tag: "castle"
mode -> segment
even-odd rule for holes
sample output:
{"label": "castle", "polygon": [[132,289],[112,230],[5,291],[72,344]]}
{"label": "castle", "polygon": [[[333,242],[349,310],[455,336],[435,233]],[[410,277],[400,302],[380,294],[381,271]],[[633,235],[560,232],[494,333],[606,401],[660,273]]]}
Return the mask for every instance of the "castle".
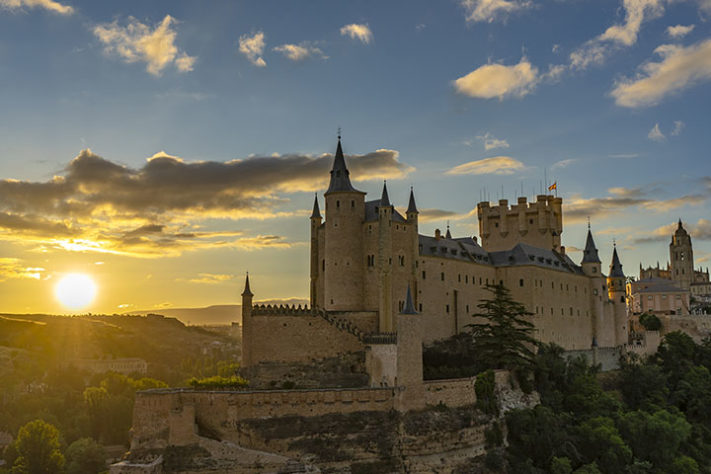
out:
{"label": "castle", "polygon": [[[348,353],[356,357],[349,360],[356,373],[363,364],[371,385],[395,385],[399,369],[399,339],[410,329],[401,327],[403,313],[415,313],[418,327],[414,343],[419,346],[460,333],[473,321],[479,301],[490,296],[486,284],[501,284],[509,289],[513,298],[527,306],[539,341],[556,343],[568,351],[585,354],[591,361],[613,366],[621,349],[628,341],[625,276],[615,247],[608,275],[604,275],[592,233],[589,228],[581,264],[571,261],[560,241],[563,230],[562,198],[540,194],[533,203],[521,196],[512,206],[503,198],[496,206],[484,201],[477,205],[481,245],[475,237],[453,238],[449,231],[428,236],[418,233],[418,209],[412,188],[404,216],[392,205],[385,183],[380,199],[366,200],[366,193],[353,188],[339,138],[325,198],[325,221],[316,196],[310,220],[310,308],[254,306],[248,279],[242,302],[243,339],[242,363],[245,373],[258,385],[285,375],[288,366],[343,360]],[[396,344],[389,350],[382,349],[389,343]],[[421,378],[421,372],[410,377]]]}

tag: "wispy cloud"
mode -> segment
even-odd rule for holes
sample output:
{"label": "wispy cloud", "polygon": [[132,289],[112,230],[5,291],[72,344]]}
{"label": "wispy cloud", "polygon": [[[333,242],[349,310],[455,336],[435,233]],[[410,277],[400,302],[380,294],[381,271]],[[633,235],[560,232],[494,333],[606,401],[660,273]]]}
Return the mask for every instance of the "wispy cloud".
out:
{"label": "wispy cloud", "polygon": [[491,23],[498,20],[505,20],[510,14],[520,12],[534,7],[533,2],[526,0],[462,0],[462,5],[465,9],[466,13],[466,20],[470,22],[484,22]]}
{"label": "wispy cloud", "polygon": [[672,136],[676,136],[680,135],[682,131],[685,126],[685,124],[683,121],[677,120],[678,121],[674,121],[674,127],[671,133]]}
{"label": "wispy cloud", "polygon": [[12,10],[17,9],[21,9],[22,7],[35,8],[42,8],[58,14],[67,15],[72,14],[74,10],[72,7],[53,0],[0,0],[0,7]]}
{"label": "wispy cloud", "polygon": [[493,149],[500,148],[509,148],[509,143],[504,139],[497,139],[489,132],[484,133],[486,134],[475,137],[479,140],[483,142],[486,151]]}
{"label": "wispy cloud", "polygon": [[691,32],[695,28],[694,24],[686,26],[682,25],[669,26],[666,31],[669,36],[673,38],[681,38],[685,36]]}
{"label": "wispy cloud", "polygon": [[662,59],[658,62],[647,62],[640,67],[641,71],[634,78],[622,80],[616,83],[611,93],[617,105],[633,108],[655,105],[668,95],[678,93],[687,88],[699,83],[711,80],[711,38],[686,47],[672,44],[661,45],[654,50]]}
{"label": "wispy cloud", "polygon": [[553,170],[565,168],[574,163],[578,161],[578,159],[565,159],[557,162],[552,165],[551,168]]}
{"label": "wispy cloud", "polygon": [[40,280],[45,270],[44,268],[36,267],[28,267],[22,264],[21,259],[11,258],[0,258],[0,282],[10,279],[23,279]]}
{"label": "wispy cloud", "polygon": [[625,159],[629,159],[636,158],[640,156],[639,153],[617,153],[615,154],[609,154],[608,157],[613,158]]}
{"label": "wispy cloud", "polygon": [[476,216],[476,209],[474,209],[464,213],[439,209],[421,209],[418,218],[420,222],[428,222],[448,220],[458,220],[467,219]]}
{"label": "wispy cloud", "polygon": [[145,24],[132,17],[128,18],[127,26],[120,26],[117,20],[111,23],[99,24],[93,28],[93,32],[104,45],[104,50],[106,54],[118,56],[128,63],[145,62],[147,71],[152,75],[159,76],[167,66],[172,64],[180,72],[192,71],[197,57],[187,55],[184,51],[179,50],[175,43],[177,34],[173,27],[176,22],[170,15],[166,15],[164,19],[154,27]]}
{"label": "wispy cloud", "polygon": [[653,141],[661,142],[666,140],[666,136],[661,132],[659,125],[659,123],[656,123],[652,129],[649,132],[647,138]]}
{"label": "wispy cloud", "polygon": [[624,23],[611,26],[598,36],[588,41],[570,54],[570,64],[573,69],[585,69],[591,65],[602,64],[613,50],[635,45],[643,22],[660,16],[664,13],[663,0],[623,0],[623,5],[625,12],[625,19]]}
{"label": "wispy cloud", "polygon": [[263,32],[259,31],[250,36],[245,34],[240,36],[238,41],[239,47],[239,52],[245,56],[251,63],[259,67],[265,67],[266,63],[262,57],[265,46],[265,36]]}
{"label": "wispy cloud", "polygon": [[186,280],[191,283],[214,285],[215,284],[220,284],[228,281],[234,279],[234,275],[228,274],[199,273],[196,277]]}
{"label": "wispy cloud", "polygon": [[358,40],[365,44],[370,44],[373,40],[373,34],[368,25],[366,24],[356,24],[354,23],[341,27],[340,32],[341,35],[350,37],[352,39]]}
{"label": "wispy cloud", "polygon": [[538,69],[534,66],[524,57],[517,64],[510,66],[499,64],[488,64],[480,67],[454,81],[455,90],[459,93],[470,97],[486,99],[497,98],[501,100],[510,97],[521,98],[534,90],[539,80]]}
{"label": "wispy cloud", "polygon": [[456,175],[473,174],[477,175],[486,174],[509,175],[521,170],[525,169],[524,163],[514,158],[506,156],[497,156],[469,162],[457,166],[445,172],[446,175]]}
{"label": "wispy cloud", "polygon": [[274,47],[273,50],[282,54],[289,59],[296,62],[304,60],[311,57],[318,57],[322,59],[329,59],[324,54],[322,50],[308,42],[303,42],[299,44],[285,44]]}

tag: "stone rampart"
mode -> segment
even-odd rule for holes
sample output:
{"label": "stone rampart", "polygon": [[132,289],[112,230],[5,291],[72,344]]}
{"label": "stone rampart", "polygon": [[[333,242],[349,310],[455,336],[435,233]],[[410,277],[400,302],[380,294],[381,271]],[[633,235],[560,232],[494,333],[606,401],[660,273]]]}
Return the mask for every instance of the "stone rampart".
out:
{"label": "stone rampart", "polygon": [[476,403],[476,394],[474,388],[476,377],[460,379],[433,380],[424,382],[425,405],[437,405],[442,404],[451,407],[459,407]]}

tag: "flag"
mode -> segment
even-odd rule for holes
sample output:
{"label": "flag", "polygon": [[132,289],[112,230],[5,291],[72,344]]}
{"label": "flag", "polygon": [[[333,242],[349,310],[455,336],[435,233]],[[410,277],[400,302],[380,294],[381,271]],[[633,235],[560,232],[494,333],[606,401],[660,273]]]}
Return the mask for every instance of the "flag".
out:
{"label": "flag", "polygon": [[548,191],[557,190],[557,181],[556,181],[548,187]]}

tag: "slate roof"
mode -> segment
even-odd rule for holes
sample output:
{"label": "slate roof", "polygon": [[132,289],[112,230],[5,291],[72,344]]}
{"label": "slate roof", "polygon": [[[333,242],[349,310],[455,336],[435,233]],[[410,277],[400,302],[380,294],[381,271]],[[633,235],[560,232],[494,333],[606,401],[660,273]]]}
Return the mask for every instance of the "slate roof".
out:
{"label": "slate roof", "polygon": [[349,172],[346,166],[340,140],[339,137],[336,153],[334,159],[333,167],[330,173],[331,175],[329,187],[325,194],[335,192],[360,192],[353,187],[350,181]]}

